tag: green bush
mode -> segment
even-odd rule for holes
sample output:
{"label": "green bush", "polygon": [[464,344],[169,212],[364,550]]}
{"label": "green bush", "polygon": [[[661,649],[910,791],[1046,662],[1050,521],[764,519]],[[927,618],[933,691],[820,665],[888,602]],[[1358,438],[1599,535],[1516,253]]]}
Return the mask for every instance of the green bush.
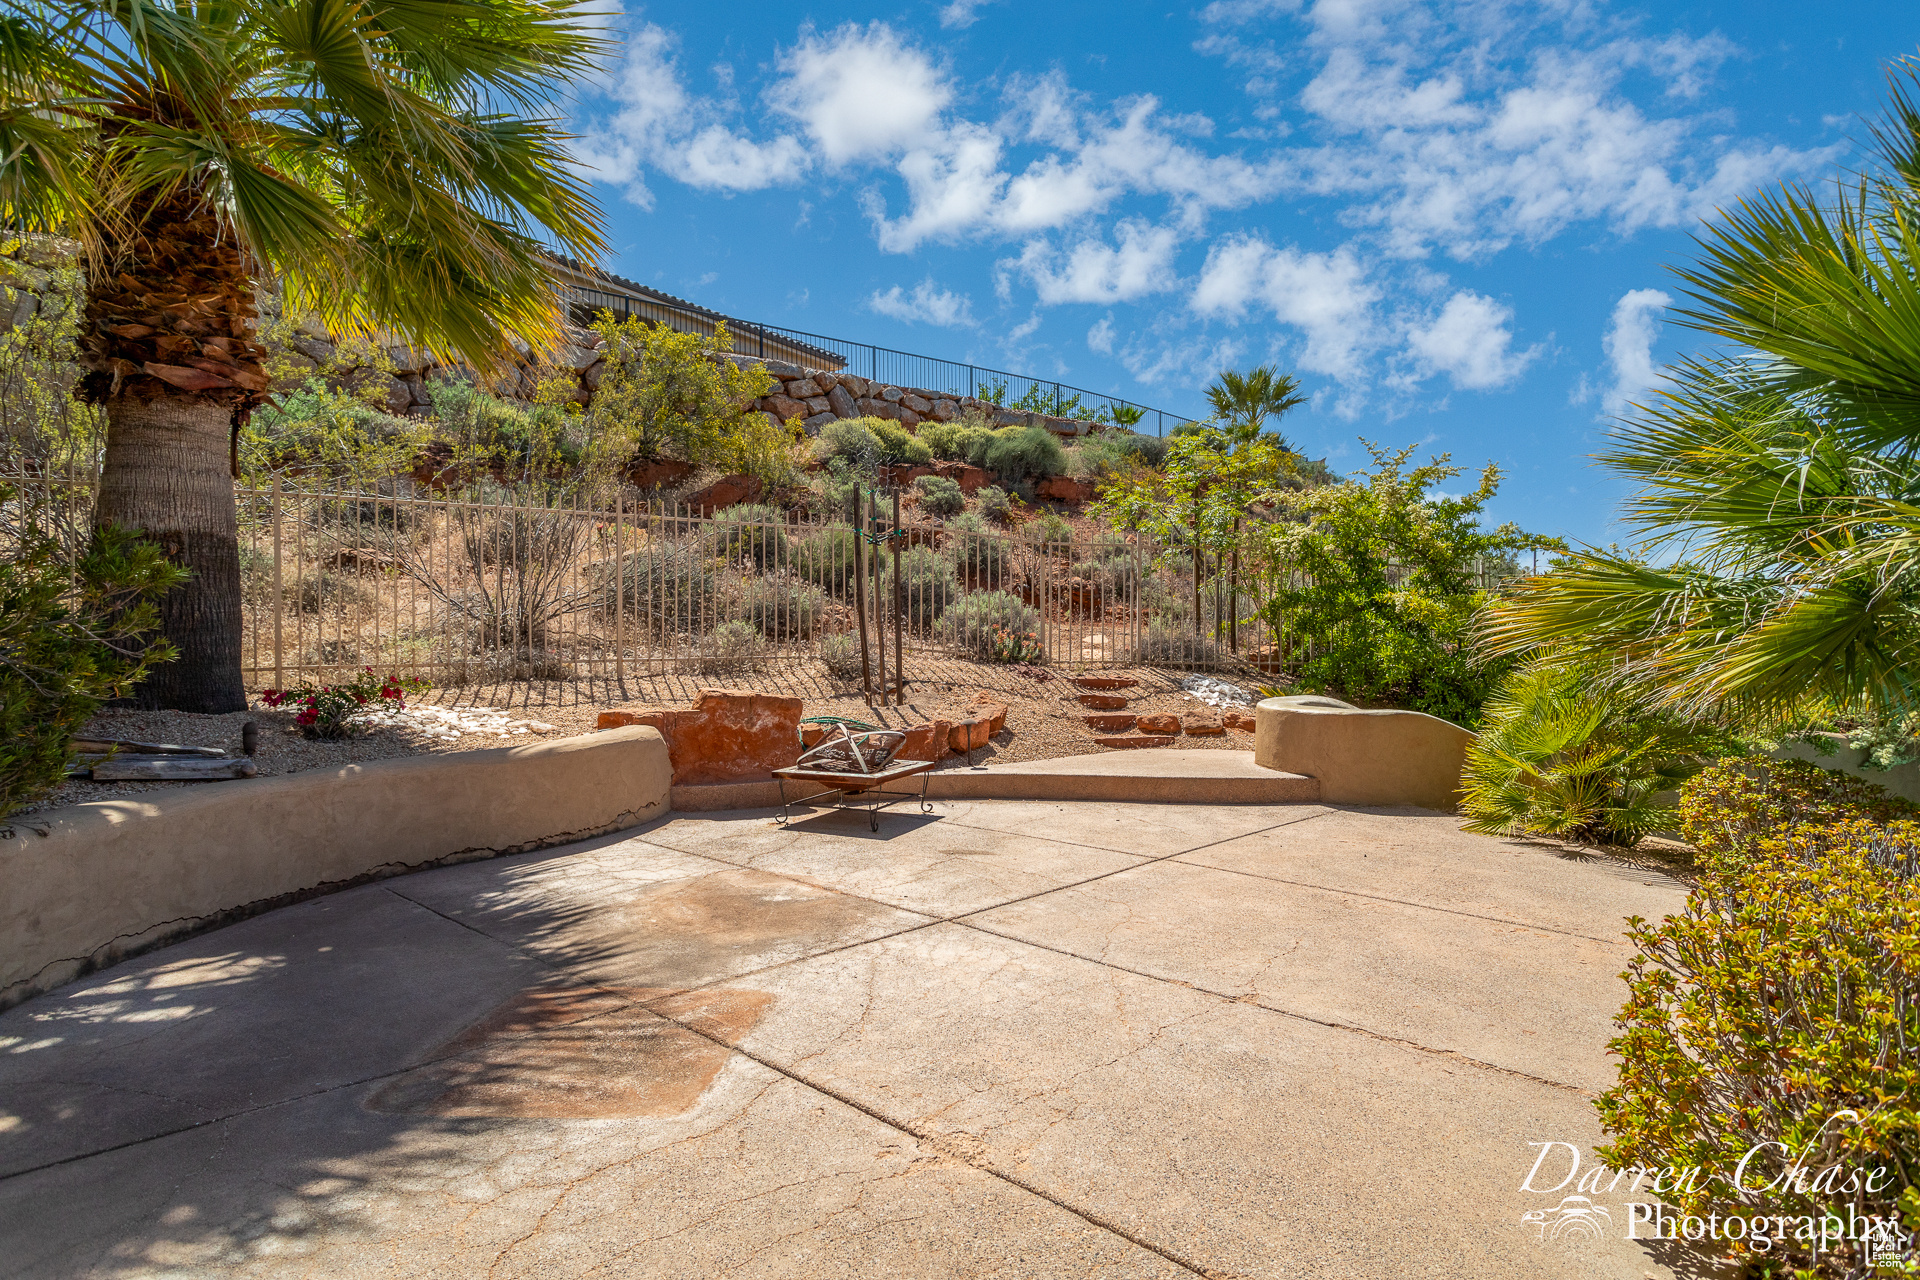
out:
{"label": "green bush", "polygon": [[[926,546],[914,546],[903,552],[900,563],[900,580],[903,587],[906,613],[911,625],[922,630],[929,628],[962,592],[950,562],[944,557]],[[889,572],[885,589],[892,590],[892,578]],[[891,568],[890,558],[886,563]]]}
{"label": "green bush", "polygon": [[933,515],[946,516],[959,514],[965,507],[965,497],[958,483],[949,478],[938,476],[921,476],[913,482],[920,495],[920,507]]}
{"label": "green bush", "polygon": [[624,596],[618,603],[635,623],[660,633],[704,631],[718,615],[716,596],[718,582],[711,562],[696,542],[688,541],[658,543],[622,558],[618,579],[608,582],[602,590],[601,610],[611,618],[616,610],[616,591],[624,586]]}
{"label": "green bush", "polygon": [[944,550],[958,576],[983,586],[996,587],[1011,575],[1011,556],[1005,535],[989,530],[980,516],[970,513],[946,521]]}
{"label": "green bush", "polygon": [[845,595],[851,591],[855,568],[856,533],[848,526],[830,526],[794,544],[792,559],[793,570],[797,575],[834,595]]}
{"label": "green bush", "polygon": [[703,674],[731,674],[750,670],[758,666],[764,657],[765,643],[759,631],[749,622],[735,620],[721,623],[701,639],[695,661],[696,669]]}
{"label": "green bush", "polygon": [[[1920,1203],[1914,1184],[1920,1162],[1920,886],[1920,825],[1855,820],[1787,828],[1751,844],[1747,859],[1709,869],[1681,912],[1652,923],[1635,919],[1628,934],[1639,950],[1628,968],[1629,996],[1609,1049],[1620,1058],[1619,1082],[1596,1103],[1612,1142],[1596,1152],[1613,1169],[1697,1169],[1697,1175],[1660,1190],[1661,1198],[1687,1214],[1788,1215],[1787,1230],[1767,1233],[1777,1243],[1763,1255],[1786,1268],[1813,1264],[1806,1236],[1794,1233],[1795,1219],[1836,1215],[1899,1219],[1904,1195],[1910,1226]],[[1824,1275],[1866,1275],[1856,1241],[1828,1239]]]}
{"label": "green bush", "polygon": [[1468,818],[1465,829],[1490,834],[1531,834],[1632,846],[1649,833],[1673,825],[1673,811],[1655,805],[1656,794],[1676,788],[1728,745],[1724,734],[1648,710],[1615,693],[1581,666],[1544,659],[1531,662],[1507,675],[1484,706],[1482,728],[1465,756],[1461,812]]}
{"label": "green bush", "polygon": [[1032,661],[1032,657],[1005,657],[1009,640],[1019,640],[1038,633],[1040,619],[1038,613],[1015,596],[1001,591],[968,593],[948,608],[940,620],[937,633],[941,640],[986,661]]}
{"label": "green bush", "polygon": [[846,680],[861,676],[863,668],[860,648],[856,638],[848,633],[842,632],[826,636],[820,643],[820,655],[828,673],[835,678]]}
{"label": "green bush", "polygon": [[1747,859],[1761,842],[1793,826],[1827,825],[1863,819],[1879,823],[1920,818],[1920,808],[1869,781],[1798,760],[1778,761],[1758,757],[1720,762],[1701,770],[1683,787],[1677,813],[1681,835],[1706,865],[1733,866]]}
{"label": "green bush", "polygon": [[1071,543],[1073,532],[1070,522],[1053,510],[1044,510],[1021,527],[1020,534],[1023,541],[1034,547],[1050,551],[1064,550],[1063,544]]}
{"label": "green bush", "polygon": [[975,504],[980,515],[995,522],[1004,523],[1010,518],[1012,500],[1005,490],[997,486],[986,486],[975,492]]}
{"label": "green bush", "polygon": [[702,533],[706,553],[712,557],[750,564],[764,570],[787,562],[791,556],[789,540],[785,530],[785,514],[780,509],[766,505],[744,504],[725,509],[715,514]]}
{"label": "green bush", "polygon": [[[60,783],[70,755],[70,740],[107,699],[126,695],[154,665],[174,658],[173,647],[152,633],[158,622],[157,600],[187,577],[187,571],[167,562],[159,548],[124,530],[111,527],[99,531],[83,556],[71,563],[56,540],[30,530],[15,534],[0,565],[0,818],[39,800]],[[0,505],[12,501],[12,492],[0,487]]]}
{"label": "green bush", "polygon": [[809,638],[820,628],[827,610],[827,599],[820,587],[785,577],[758,577],[748,581],[742,591],[738,608],[742,619],[752,624],[762,636],[770,639]]}
{"label": "green bush", "polygon": [[917,437],[929,447],[932,457],[945,461],[965,460],[962,439],[968,427],[958,422],[923,424]]}
{"label": "green bush", "polygon": [[840,419],[825,425],[815,443],[815,457],[824,462],[836,458],[858,470],[870,470],[882,464],[928,462],[934,455],[929,446],[897,422],[877,417],[863,417],[852,419]]}
{"label": "green bush", "polygon": [[1083,439],[1067,452],[1069,475],[1095,480],[1126,472],[1135,462],[1157,470],[1164,462],[1167,452],[1167,441],[1156,437],[1117,432],[1104,432]]}
{"label": "green bush", "polygon": [[1012,428],[996,433],[987,451],[982,465],[1004,478],[1017,480],[1048,477],[1062,474],[1066,466],[1064,452],[1053,433],[1041,427]]}

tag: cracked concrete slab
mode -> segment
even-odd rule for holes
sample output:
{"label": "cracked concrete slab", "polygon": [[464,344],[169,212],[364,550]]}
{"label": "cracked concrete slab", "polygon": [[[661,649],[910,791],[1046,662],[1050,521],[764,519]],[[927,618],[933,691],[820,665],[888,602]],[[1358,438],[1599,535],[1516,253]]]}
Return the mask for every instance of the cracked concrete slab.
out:
{"label": "cracked concrete slab", "polygon": [[1137,867],[1095,882],[969,918],[984,929],[1298,1015],[1446,1050],[1558,1083],[1599,1090],[1613,1082],[1614,1070],[1602,1051],[1623,989],[1617,977],[1631,952],[1622,939],[1610,943],[1347,893],[1302,887],[1170,860]]}
{"label": "cracked concrete slab", "polygon": [[[1542,860],[1511,875],[1512,850],[1424,815],[1271,808],[969,802],[930,818],[893,813],[876,840],[858,815],[823,815],[778,829],[764,812],[671,820],[634,835],[397,878],[275,912],[131,961],[0,1017],[0,1276],[1058,1276],[1667,1277],[1671,1261],[1621,1239],[1624,1206],[1602,1241],[1542,1241],[1519,1214],[1551,1206],[1515,1190],[1539,1141],[1595,1142],[1590,1100],[1557,1080],[1603,1084],[1605,1026],[1622,992],[1590,971],[1620,908],[1656,911],[1673,893],[1594,866]],[[1358,1027],[1321,1025],[1265,1006],[1359,1015]],[[1324,888],[1280,883],[1294,872],[1327,879]]]}
{"label": "cracked concrete slab", "polygon": [[[1671,1274],[1628,1241],[1569,1243],[1533,1240],[1519,1216],[1539,1200],[1516,1190],[1543,1138],[1589,1146],[1600,1137],[1590,1104],[1576,1091],[1311,1023],[947,923],[754,978],[772,999],[759,1023],[733,1041],[749,1053],[923,1135],[931,1142],[1112,1224],[1205,1274],[1250,1277],[1339,1276],[1624,1277]],[[724,996],[725,986],[661,1001],[654,1009],[694,1027],[707,1026],[704,1002]]]}
{"label": "cracked concrete slab", "polygon": [[1242,805],[1183,805],[1081,801],[960,800],[935,802],[936,812],[957,824],[1017,834],[1029,834],[1141,856],[1163,856],[1331,812],[1328,808],[1315,804]]}
{"label": "cracked concrete slab", "polygon": [[1291,882],[1362,893],[1587,936],[1616,937],[1630,914],[1651,918],[1678,910],[1687,895],[1684,885],[1658,873],[1593,856],[1567,853],[1550,844],[1483,836],[1461,831],[1458,818],[1416,810],[1326,810],[1315,819],[1233,838],[1180,856],[1180,861]]}
{"label": "cracked concrete slab", "polygon": [[824,811],[782,826],[757,815],[742,821],[700,816],[673,819],[647,832],[645,841],[801,880],[929,916],[955,915],[1018,899],[1138,863],[1133,855],[1046,839],[1043,831],[1009,832],[949,822],[937,816],[896,813],[885,818],[877,835],[858,814]]}

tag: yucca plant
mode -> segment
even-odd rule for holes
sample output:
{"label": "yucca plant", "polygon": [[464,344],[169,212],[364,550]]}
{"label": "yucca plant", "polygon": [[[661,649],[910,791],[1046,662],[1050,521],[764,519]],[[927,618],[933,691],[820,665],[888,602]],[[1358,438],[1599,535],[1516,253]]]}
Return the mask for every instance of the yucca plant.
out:
{"label": "yucca plant", "polygon": [[541,117],[569,79],[591,68],[601,50],[582,0],[0,0],[0,226],[77,237],[87,250],[82,397],[105,406],[109,427],[96,518],[147,533],[194,576],[162,602],[160,627],[181,653],[143,686],[144,701],[208,713],[242,710],[239,577],[229,443],[269,388],[255,329],[254,280],[272,275],[292,311],[314,314],[333,331],[377,335],[490,369],[517,339],[543,347],[559,337],[560,313],[541,242],[588,257],[600,246],[598,212],[569,163],[559,122]]}
{"label": "yucca plant", "polygon": [[1466,829],[1490,834],[1537,835],[1631,846],[1649,833],[1674,824],[1673,810],[1656,802],[1660,794],[1678,787],[1714,757],[1732,749],[1724,733],[1645,708],[1613,689],[1589,669],[1546,656],[1510,671],[1486,702],[1480,732],[1468,751],[1463,774],[1462,812],[1468,819]]}
{"label": "yucca plant", "polygon": [[1752,198],[1701,235],[1702,262],[1679,272],[1693,305],[1679,314],[1683,324],[1725,340],[1739,352],[1686,360],[1623,428],[1601,462],[1640,484],[1625,516],[1643,542],[1626,552],[1588,549],[1509,593],[1484,616],[1482,639],[1496,655],[1550,645],[1642,690],[1652,702],[1694,716],[1731,714],[1762,721],[1825,715],[1896,716],[1914,707],[1920,658],[1920,227],[1920,108],[1915,104],[1916,65],[1904,61],[1894,68],[1889,111],[1876,132],[1879,162],[1855,183],[1837,185],[1829,201],[1797,186]]}

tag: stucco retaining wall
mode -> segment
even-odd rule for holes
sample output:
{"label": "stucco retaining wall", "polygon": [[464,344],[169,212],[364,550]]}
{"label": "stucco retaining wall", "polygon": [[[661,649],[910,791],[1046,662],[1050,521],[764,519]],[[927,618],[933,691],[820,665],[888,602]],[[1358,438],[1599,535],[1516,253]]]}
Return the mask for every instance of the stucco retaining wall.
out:
{"label": "stucco retaining wall", "polygon": [[0,1009],[143,950],[320,892],[436,866],[560,844],[634,826],[668,813],[671,768],[665,743],[656,729],[639,726],[523,746],[434,755],[175,790],[43,811],[12,820],[10,838],[0,839]]}
{"label": "stucco retaining wall", "polygon": [[1318,779],[1322,803],[1391,806],[1406,805],[1451,812],[1458,803],[1464,757],[1474,735],[1454,724],[1422,713],[1399,710],[1362,710],[1319,698],[1273,698],[1256,705],[1255,762],[1261,766]]}

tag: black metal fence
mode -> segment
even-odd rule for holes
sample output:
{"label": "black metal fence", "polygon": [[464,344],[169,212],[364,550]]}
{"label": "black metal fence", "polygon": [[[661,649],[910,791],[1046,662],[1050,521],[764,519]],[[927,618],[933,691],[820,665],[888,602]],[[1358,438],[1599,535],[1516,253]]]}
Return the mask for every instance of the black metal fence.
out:
{"label": "black metal fence", "polygon": [[[1043,379],[782,327],[724,317],[735,353],[782,360],[814,368],[826,367],[834,360],[845,372],[888,384],[977,397],[1005,407],[1052,415],[1118,422],[1117,409],[1138,409],[1143,415],[1132,429],[1160,435],[1189,421],[1189,417],[1054,380]],[[657,300],[610,290],[575,288],[570,290],[576,320],[586,320],[603,309],[624,319],[633,317],[679,329],[713,333],[715,321],[694,311],[678,308]]]}

